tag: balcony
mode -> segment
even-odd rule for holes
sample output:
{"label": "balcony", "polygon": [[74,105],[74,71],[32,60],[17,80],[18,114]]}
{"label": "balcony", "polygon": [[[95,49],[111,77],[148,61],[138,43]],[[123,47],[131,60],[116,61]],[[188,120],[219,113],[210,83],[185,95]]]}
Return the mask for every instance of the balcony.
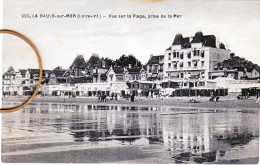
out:
{"label": "balcony", "polygon": [[195,67],[183,67],[171,68],[167,68],[166,71],[170,71],[183,70],[204,70],[207,68],[204,66],[199,66]]}

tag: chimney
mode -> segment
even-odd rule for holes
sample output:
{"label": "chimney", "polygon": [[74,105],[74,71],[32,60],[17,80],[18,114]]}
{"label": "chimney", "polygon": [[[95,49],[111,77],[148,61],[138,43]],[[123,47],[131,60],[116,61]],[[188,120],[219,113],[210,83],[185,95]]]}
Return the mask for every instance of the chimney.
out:
{"label": "chimney", "polygon": [[220,41],[219,37],[216,37],[216,48],[220,48]]}

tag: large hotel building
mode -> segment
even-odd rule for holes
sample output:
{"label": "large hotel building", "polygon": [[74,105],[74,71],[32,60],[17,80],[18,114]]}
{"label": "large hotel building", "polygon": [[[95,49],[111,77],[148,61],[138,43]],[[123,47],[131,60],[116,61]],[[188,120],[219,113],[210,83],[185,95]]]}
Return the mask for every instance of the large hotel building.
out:
{"label": "large hotel building", "polygon": [[216,37],[213,35],[205,35],[201,32],[197,32],[194,37],[184,37],[180,34],[176,34],[176,35],[172,44],[169,48],[165,50],[164,59],[164,81],[169,81],[174,82],[173,86],[178,86],[179,88],[202,87],[207,87],[211,79],[213,69],[216,64],[222,62],[222,61],[230,58],[230,50],[226,50],[224,44],[216,43]]}

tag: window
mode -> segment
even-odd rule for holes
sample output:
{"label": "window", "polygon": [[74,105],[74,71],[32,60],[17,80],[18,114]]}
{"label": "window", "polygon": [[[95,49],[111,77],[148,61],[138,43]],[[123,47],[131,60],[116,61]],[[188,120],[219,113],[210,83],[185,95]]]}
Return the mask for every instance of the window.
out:
{"label": "window", "polygon": [[197,51],[195,50],[193,50],[193,56],[196,56]]}
{"label": "window", "polygon": [[179,58],[179,52],[177,52],[177,58]]}
{"label": "window", "polygon": [[191,62],[188,62],[188,67],[191,67]]}
{"label": "window", "polygon": [[158,65],[154,65],[154,67],[153,71],[157,72],[158,68]]}
{"label": "window", "polygon": [[168,53],[168,60],[171,60],[171,53]]}
{"label": "window", "polygon": [[197,50],[197,56],[199,56],[200,52],[200,50]]}
{"label": "window", "polygon": [[174,50],[173,54],[173,58],[176,58],[176,52]]}
{"label": "window", "polygon": [[201,65],[203,68],[204,65],[204,61],[201,61]]}
{"label": "window", "polygon": [[204,58],[204,51],[201,52],[201,57]]}
{"label": "window", "polygon": [[190,60],[191,56],[191,52],[188,52],[187,56]]}
{"label": "window", "polygon": [[148,72],[151,73],[152,71],[152,66],[150,65],[148,65]]}
{"label": "window", "polygon": [[181,69],[183,66],[183,62],[181,62],[180,65]]}
{"label": "window", "polygon": [[171,63],[168,63],[168,68],[171,68]]}
{"label": "window", "polygon": [[160,69],[159,72],[163,72],[163,65],[160,65]]}
{"label": "window", "polygon": [[199,82],[199,86],[205,86],[205,82]]}
{"label": "window", "polygon": [[[201,72],[201,78],[205,78],[205,73],[203,72]],[[204,85],[203,84],[203,86],[204,86]]]}
{"label": "window", "polygon": [[180,73],[180,78],[183,78],[184,76],[184,74],[182,73]]}
{"label": "window", "polygon": [[113,79],[113,75],[109,75],[110,79],[111,82]]}
{"label": "window", "polygon": [[197,64],[199,63],[195,62],[194,63],[194,67],[197,67]]}
{"label": "window", "polygon": [[183,59],[183,51],[180,55],[180,59]]}
{"label": "window", "polygon": [[174,63],[174,68],[177,69],[177,62]]}

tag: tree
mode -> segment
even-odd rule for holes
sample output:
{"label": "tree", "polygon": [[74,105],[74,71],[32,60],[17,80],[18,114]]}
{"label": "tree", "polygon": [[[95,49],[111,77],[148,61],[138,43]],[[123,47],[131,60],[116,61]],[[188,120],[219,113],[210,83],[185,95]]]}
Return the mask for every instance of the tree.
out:
{"label": "tree", "polygon": [[104,60],[105,62],[107,67],[115,66],[114,65],[115,63],[116,62],[111,59],[106,57]]}
{"label": "tree", "polygon": [[116,64],[121,67],[128,67],[130,63],[132,66],[140,66],[142,65],[141,62],[132,55],[131,54],[127,56],[126,55],[122,55],[119,59],[116,60]]}

